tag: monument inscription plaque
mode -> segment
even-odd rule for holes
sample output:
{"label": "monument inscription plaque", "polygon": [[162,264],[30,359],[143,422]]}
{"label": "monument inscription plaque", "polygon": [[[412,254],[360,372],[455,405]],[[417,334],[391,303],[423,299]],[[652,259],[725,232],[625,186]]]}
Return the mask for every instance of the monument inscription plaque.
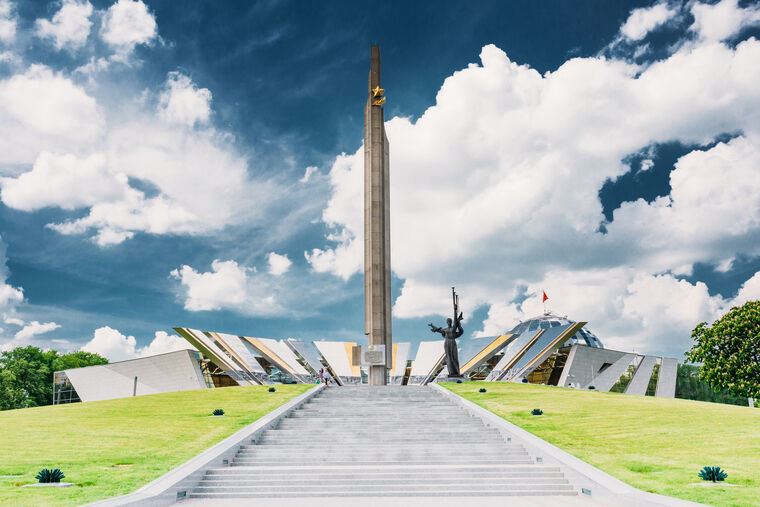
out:
{"label": "monument inscription plaque", "polygon": [[384,345],[369,345],[364,349],[362,351],[362,365],[367,366],[386,366],[386,351]]}

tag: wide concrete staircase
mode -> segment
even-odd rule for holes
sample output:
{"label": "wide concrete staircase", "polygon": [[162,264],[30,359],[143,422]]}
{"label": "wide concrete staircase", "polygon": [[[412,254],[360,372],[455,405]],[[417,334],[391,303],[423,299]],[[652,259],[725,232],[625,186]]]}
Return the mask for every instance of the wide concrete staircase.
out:
{"label": "wide concrete staircase", "polygon": [[511,437],[491,428],[430,388],[419,386],[380,386],[330,387],[279,423],[278,427],[265,431],[254,444],[242,445],[229,467],[210,469],[189,497],[209,499],[311,497],[389,497],[556,495],[576,495],[576,491],[559,468],[537,464],[522,445],[511,442]]}

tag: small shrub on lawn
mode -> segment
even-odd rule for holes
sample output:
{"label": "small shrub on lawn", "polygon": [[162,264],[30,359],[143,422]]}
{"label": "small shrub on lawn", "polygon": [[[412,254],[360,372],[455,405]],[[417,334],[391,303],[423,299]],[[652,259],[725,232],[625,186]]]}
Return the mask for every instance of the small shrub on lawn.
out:
{"label": "small shrub on lawn", "polygon": [[59,468],[51,469],[44,468],[37,473],[35,477],[39,483],[60,483],[65,476],[63,472]]}
{"label": "small shrub on lawn", "polygon": [[543,414],[543,411],[539,408],[535,408],[531,411],[531,415],[538,416]]}
{"label": "small shrub on lawn", "polygon": [[213,411],[213,415],[216,416],[221,416],[225,413],[223,409],[219,408]]}
{"label": "small shrub on lawn", "polygon": [[457,384],[461,384],[462,382],[462,380],[461,379],[457,379],[456,382]]}
{"label": "small shrub on lawn", "polygon": [[587,388],[590,390],[595,390],[595,386],[593,385],[592,385]]}
{"label": "small shrub on lawn", "polygon": [[268,392],[272,393],[276,392],[276,388],[274,387],[269,387],[268,390]]}
{"label": "small shrub on lawn", "polygon": [[698,474],[700,478],[706,481],[710,481],[714,482],[723,481],[727,478],[728,474],[719,467],[717,466],[704,466]]}
{"label": "small shrub on lawn", "polygon": [[487,389],[485,388],[480,388],[479,391],[481,393],[486,393],[487,391]]}

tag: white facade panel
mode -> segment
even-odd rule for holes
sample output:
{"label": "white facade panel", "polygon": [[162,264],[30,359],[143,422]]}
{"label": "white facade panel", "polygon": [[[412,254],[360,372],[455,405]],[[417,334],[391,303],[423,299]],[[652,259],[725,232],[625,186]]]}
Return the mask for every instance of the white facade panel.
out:
{"label": "white facade panel", "polygon": [[231,349],[232,349],[248,369],[249,371],[261,374],[266,374],[266,372],[250,350],[245,345],[239,336],[222,333],[211,333],[216,336]]}
{"label": "white facade panel", "polygon": [[655,394],[658,397],[665,397],[674,398],[676,390],[677,368],[677,360],[672,358],[662,358]]}
{"label": "white facade panel", "polygon": [[262,338],[257,338],[288,365],[296,374],[300,375],[309,376],[309,372],[298,362],[297,358],[293,352],[284,342],[272,339]]}
{"label": "white facade panel", "polygon": [[313,374],[316,375],[323,366],[321,362],[321,355],[312,342],[308,342],[291,338],[283,341],[284,343],[300,357],[313,370]]}
{"label": "white facade panel", "polygon": [[645,356],[640,363],[633,377],[626,388],[625,394],[645,396],[653,371],[657,358],[653,356]]}
{"label": "white facade panel", "polygon": [[134,383],[137,376],[136,395],[144,395],[207,388],[193,351],[181,351],[103,365],[64,370],[65,374],[83,402],[131,397],[135,394]]}
{"label": "white facade panel", "polygon": [[391,372],[391,376],[399,376],[403,377],[405,373],[407,364],[409,358],[410,350],[410,343],[406,342],[396,343],[397,348],[394,368]]}
{"label": "white facade panel", "polygon": [[618,381],[637,357],[635,354],[627,353],[593,379],[592,383],[582,386],[584,389],[593,384],[596,390],[604,392],[608,392]]}
{"label": "white facade panel", "polygon": [[624,352],[592,347],[585,345],[576,344],[572,346],[559,381],[558,385],[562,387],[570,387],[581,388],[593,384],[600,371],[605,365],[610,366],[624,356]]}
{"label": "white facade panel", "polygon": [[345,342],[323,341],[315,341],[314,344],[322,355],[322,356],[328,363],[335,374],[341,377],[355,377],[354,369],[350,363],[346,348]]}
{"label": "white facade panel", "polygon": [[412,364],[412,368],[409,380],[409,385],[418,385],[425,382],[426,379],[435,372],[436,368],[441,365],[445,353],[443,340],[429,341],[420,342],[416,356]]}

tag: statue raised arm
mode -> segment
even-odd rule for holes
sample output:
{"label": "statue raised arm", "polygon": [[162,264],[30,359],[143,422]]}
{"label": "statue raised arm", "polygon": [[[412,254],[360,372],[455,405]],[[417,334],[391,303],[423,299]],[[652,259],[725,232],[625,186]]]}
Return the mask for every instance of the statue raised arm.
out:
{"label": "statue raised arm", "polygon": [[445,330],[440,327],[435,326],[431,323],[430,323],[428,324],[431,329],[431,332],[438,333],[443,335]]}

